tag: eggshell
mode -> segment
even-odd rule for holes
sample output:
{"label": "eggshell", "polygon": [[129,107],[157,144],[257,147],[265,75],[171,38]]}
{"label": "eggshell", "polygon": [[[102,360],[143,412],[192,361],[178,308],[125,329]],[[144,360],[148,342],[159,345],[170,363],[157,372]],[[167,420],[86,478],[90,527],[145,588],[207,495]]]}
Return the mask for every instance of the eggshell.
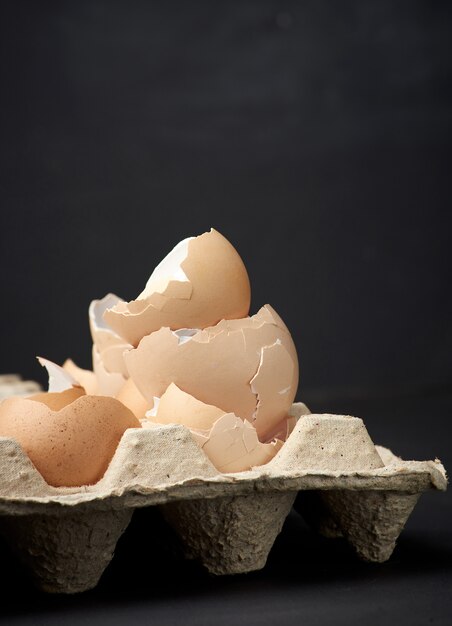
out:
{"label": "eggshell", "polygon": [[185,335],[183,342],[174,330],[163,328],[142,339],[138,347],[126,353],[124,358],[129,372],[139,390],[149,402],[155,397],[161,397],[172,381],[181,389],[203,402],[215,406],[249,421],[254,425],[261,441],[267,440],[274,430],[287,416],[295,396],[298,383],[298,362],[294,343],[283,321],[270,306],[266,305],[255,315],[248,318],[232,320],[223,320],[215,326],[198,331],[191,336]]}
{"label": "eggshell", "polygon": [[29,399],[11,398],[0,404],[0,436],[16,439],[48,484],[54,486],[80,486],[96,483],[104,474],[123,434],[127,428],[139,428],[140,424],[133,414],[117,400],[103,397],[82,395],[72,401],[68,402],[70,395],[76,393],[84,393],[79,389],[73,388],[60,393],[40,394]]}
{"label": "eggshell", "polygon": [[257,432],[250,422],[242,420],[232,413],[228,413],[217,419],[208,434],[192,431],[194,437],[213,464],[220,472],[226,473],[246,471],[253,467],[267,464],[283,446],[283,441],[275,441],[271,443],[261,443],[258,438]]}
{"label": "eggshell", "polygon": [[248,315],[250,303],[250,284],[246,269],[236,250],[219,232],[212,230],[194,238],[187,239],[179,243],[155,269],[144,290],[137,299],[128,303],[120,302],[104,312],[104,320],[118,335],[124,338],[133,346],[137,346],[141,338],[163,327],[177,329],[186,327],[201,328],[216,324],[219,320],[241,318]]}
{"label": "eggshell", "polygon": [[124,301],[114,294],[109,293],[101,299],[96,299],[91,302],[88,311],[89,323],[92,339],[100,351],[111,346],[124,341],[105,321],[103,317],[104,313],[107,309],[111,308]]}
{"label": "eggshell", "polygon": [[48,384],[48,392],[60,392],[73,387],[80,387],[80,383],[73,377],[71,373],[66,370],[55,363],[47,359],[41,357],[37,357],[40,365],[46,368],[49,377]]}
{"label": "eggshell", "polygon": [[123,356],[124,351],[133,347],[114,331],[107,323],[103,317],[105,311],[123,302],[123,300],[114,294],[110,293],[100,300],[93,300],[90,305],[89,310],[89,319],[90,329],[93,341],[96,347],[105,370],[110,373],[119,373],[128,378],[128,374],[124,363]]}
{"label": "eggshell", "polygon": [[96,395],[98,391],[98,384],[96,376],[93,371],[83,369],[77,366],[71,359],[67,359],[62,366],[64,370],[71,374],[81,385],[85,390],[87,395]]}
{"label": "eggshell", "polygon": [[116,396],[117,399],[133,412],[138,419],[144,418],[145,414],[152,406],[152,404],[148,402],[138,390],[133,380],[129,378],[120,389]]}
{"label": "eggshell", "polygon": [[115,397],[123,386],[127,378],[123,374],[116,372],[108,372],[94,343],[92,352],[93,364],[93,369],[97,382],[97,394]]}
{"label": "eggshell", "polygon": [[193,436],[215,467],[221,472],[240,472],[266,463],[275,456],[283,444],[281,440],[265,444],[259,441],[256,430],[248,421],[244,421],[232,413],[226,413],[221,409],[212,405],[208,405],[179,389],[176,385],[171,384],[158,402],[156,413],[155,417],[149,417],[149,421],[161,424],[182,424],[190,428]]}
{"label": "eggshell", "polygon": [[154,420],[161,424],[182,424],[194,429],[207,430],[211,428],[213,424],[217,419],[225,414],[223,410],[211,405],[206,404],[198,400],[189,394],[183,391],[172,382],[159,400]]}

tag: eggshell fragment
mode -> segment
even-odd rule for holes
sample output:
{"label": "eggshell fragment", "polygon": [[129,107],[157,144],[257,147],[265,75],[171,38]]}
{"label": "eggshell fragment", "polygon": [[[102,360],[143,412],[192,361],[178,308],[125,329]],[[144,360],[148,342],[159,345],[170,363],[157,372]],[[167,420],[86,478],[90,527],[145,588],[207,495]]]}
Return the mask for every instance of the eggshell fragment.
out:
{"label": "eggshell fragment", "polygon": [[120,336],[108,325],[103,316],[106,310],[124,302],[123,300],[114,294],[110,293],[100,300],[93,300],[90,305],[89,310],[89,321],[92,338],[97,350],[104,369],[109,373],[119,373],[127,378],[128,374],[124,363],[123,356],[124,351],[130,349],[132,346]]}
{"label": "eggshell fragment", "polygon": [[293,401],[293,381],[295,366],[293,356],[282,343],[279,338],[271,345],[261,347],[259,365],[255,376],[251,379],[250,384],[251,390],[257,396],[258,401],[255,413],[259,418],[259,422],[267,422],[271,421],[273,416],[280,415],[282,397],[290,395],[290,404],[286,403],[287,412]]}
{"label": "eggshell fragment", "polygon": [[0,436],[15,439],[22,447],[38,470],[49,485],[73,487],[96,483],[104,474],[123,434],[127,428],[139,428],[140,424],[133,414],[117,400],[98,396],[81,395],[77,399],[68,402],[71,393],[84,393],[79,389],[74,388],[60,393],[40,394],[29,399],[11,398],[0,404]]}
{"label": "eggshell fragment", "polygon": [[118,341],[124,342],[122,338],[110,328],[103,318],[103,315],[106,310],[115,306],[124,301],[114,294],[110,293],[100,299],[91,301],[88,312],[90,330],[93,342],[95,343],[100,351],[118,343]]}
{"label": "eggshell fragment", "polygon": [[213,464],[220,472],[227,473],[244,471],[268,463],[282,447],[283,441],[276,441],[269,443],[260,443],[256,430],[250,422],[242,420],[232,413],[226,413],[216,421],[208,434],[201,432],[191,431],[194,437]]}
{"label": "eggshell fragment", "polygon": [[181,389],[203,402],[220,408],[226,413],[232,413],[251,422],[255,427],[261,441],[266,441],[277,425],[286,419],[295,396],[298,383],[298,362],[294,343],[283,321],[270,306],[266,305],[254,316],[242,319],[223,320],[216,325],[194,333],[189,339],[181,343],[177,333],[167,328],[163,328],[142,339],[138,347],[125,354],[126,366],[138,389],[150,403],[154,397],[161,397],[172,382]]}
{"label": "eggshell fragment", "polygon": [[120,302],[104,312],[104,320],[117,334],[125,339],[133,346],[137,346],[141,338],[163,327],[177,329],[186,327],[203,328],[215,324],[222,319],[232,319],[245,317],[249,313],[250,299],[250,287],[248,275],[242,260],[233,246],[219,233],[212,228],[211,231],[194,238],[189,238],[179,243],[155,269],[144,290],[137,299],[128,303]]}
{"label": "eggshell fragment", "polygon": [[152,419],[161,424],[182,424],[190,428],[201,430],[209,430],[217,419],[225,414],[223,410],[211,405],[206,404],[198,400],[189,394],[183,391],[172,382],[159,400],[155,415]]}
{"label": "eggshell fragment", "polygon": [[138,390],[133,380],[129,378],[120,389],[116,396],[116,398],[132,411],[135,416],[139,419],[144,418],[145,414],[152,406],[143,396]]}
{"label": "eggshell fragment", "polygon": [[265,444],[260,442],[255,429],[248,421],[244,421],[232,413],[226,413],[217,407],[203,403],[189,394],[184,392],[175,385],[171,384],[158,402],[155,417],[149,416],[149,421],[161,424],[182,424],[190,428],[193,436],[215,467],[221,472],[237,472],[247,470],[252,467],[265,464],[277,453],[283,444],[282,440]]}
{"label": "eggshell fragment", "polygon": [[84,388],[87,395],[96,395],[98,391],[98,384],[96,376],[93,371],[89,370],[83,369],[76,365],[71,359],[67,359],[64,363],[62,367],[66,371],[74,377],[81,385]]}
{"label": "eggshell fragment", "polygon": [[76,387],[80,387],[80,383],[74,378],[72,374],[52,361],[41,357],[36,357],[41,365],[46,368],[49,377],[48,386],[48,392],[59,392]]}
{"label": "eggshell fragment", "polygon": [[93,357],[93,369],[97,382],[97,394],[115,397],[123,386],[126,380],[125,376],[123,374],[116,372],[108,372],[95,345],[93,345],[93,349],[92,353]]}

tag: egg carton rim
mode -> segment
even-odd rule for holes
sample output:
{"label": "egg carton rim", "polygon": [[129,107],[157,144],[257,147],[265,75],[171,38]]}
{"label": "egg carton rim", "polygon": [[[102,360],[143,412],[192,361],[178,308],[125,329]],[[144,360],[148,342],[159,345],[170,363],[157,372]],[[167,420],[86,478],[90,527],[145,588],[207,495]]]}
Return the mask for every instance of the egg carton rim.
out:
{"label": "egg carton rim", "polygon": [[[219,497],[247,495],[256,492],[318,490],[395,491],[410,493],[420,493],[428,489],[447,490],[446,472],[440,461],[403,461],[391,453],[388,449],[370,444],[386,461],[384,466],[371,469],[334,470],[305,467],[285,471],[270,464],[235,474],[222,474],[215,470],[192,438],[188,429],[181,425],[168,425],[152,429],[130,429],[125,433],[103,478],[94,485],[77,488],[58,488],[47,485],[17,442],[7,438],[0,438],[0,465],[15,456],[18,467],[26,467],[29,476],[45,487],[46,493],[40,494],[34,493],[17,495],[0,491],[0,513],[11,514],[48,513],[67,510],[135,508],[157,505],[179,500],[210,499]],[[117,456],[128,452],[127,446],[136,434],[138,444],[153,440],[160,433],[173,436],[176,441],[181,437],[195,449],[204,471],[185,479],[160,484],[145,484],[131,480],[125,483],[108,486],[109,472]],[[328,421],[332,424],[342,425],[355,423],[367,433],[361,418],[328,414],[319,415],[305,413],[300,416],[311,422]],[[301,410],[302,404],[292,406],[294,411]]]}
{"label": "egg carton rim", "polygon": [[215,499],[221,497],[250,495],[254,493],[273,492],[297,492],[306,490],[327,491],[343,490],[360,492],[369,491],[402,492],[406,494],[419,494],[430,489],[445,491],[447,485],[444,473],[438,473],[443,477],[441,482],[432,478],[433,471],[428,462],[418,462],[426,468],[397,475],[379,475],[375,473],[365,472],[342,475],[307,473],[299,477],[273,477],[268,480],[261,476],[256,480],[245,480],[233,483],[203,480],[197,482],[189,481],[160,489],[152,488],[147,490],[141,486],[131,485],[120,491],[113,490],[108,494],[97,495],[92,493],[87,494],[82,498],[74,498],[72,494],[49,497],[10,498],[5,496],[0,499],[0,514],[18,515],[63,513],[75,510],[104,510],[128,508],[139,508],[160,505],[171,502],[196,499]]}

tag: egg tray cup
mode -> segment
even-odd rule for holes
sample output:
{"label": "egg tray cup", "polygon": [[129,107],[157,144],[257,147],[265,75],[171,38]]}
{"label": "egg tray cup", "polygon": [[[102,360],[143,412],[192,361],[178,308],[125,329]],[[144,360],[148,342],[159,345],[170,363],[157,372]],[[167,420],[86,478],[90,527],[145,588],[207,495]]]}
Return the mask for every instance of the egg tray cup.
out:
{"label": "egg tray cup", "polygon": [[197,559],[213,574],[237,574],[262,569],[298,493],[297,507],[311,525],[325,536],[344,536],[359,556],[366,561],[383,562],[390,557],[398,537],[422,492],[432,488],[445,491],[447,484],[445,470],[439,461],[402,461],[386,449],[373,444],[361,419],[347,416],[310,414],[302,403],[293,405],[292,414],[299,418],[296,427],[278,454],[266,465],[236,474],[219,474],[183,425],[126,430],[104,477],[95,485],[78,488],[54,488],[46,483],[16,441],[0,437],[0,532],[28,569],[40,590],[56,593],[77,593],[95,587],[112,558],[117,541],[128,526],[135,508],[157,506],[182,541],[187,557]]}

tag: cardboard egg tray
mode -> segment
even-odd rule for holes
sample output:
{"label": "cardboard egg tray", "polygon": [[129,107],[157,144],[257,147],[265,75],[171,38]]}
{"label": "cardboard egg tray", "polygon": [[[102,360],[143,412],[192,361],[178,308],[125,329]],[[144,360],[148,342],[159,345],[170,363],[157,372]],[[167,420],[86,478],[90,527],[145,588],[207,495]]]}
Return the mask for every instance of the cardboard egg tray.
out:
{"label": "cardboard egg tray", "polygon": [[299,491],[301,512],[316,529],[329,536],[343,535],[362,559],[379,562],[389,559],[401,531],[422,492],[432,488],[445,491],[447,482],[444,468],[439,461],[418,462],[401,460],[386,449],[374,446],[361,419],[347,416],[310,414],[304,404],[294,404],[292,410],[299,422],[278,454],[266,465],[242,473],[223,475],[215,469],[184,426],[170,425],[126,431],[104,476],[97,484],[80,488],[54,488],[47,484],[14,440],[0,438],[0,529],[4,538],[27,567],[41,589],[48,592],[73,593],[94,588],[112,558],[118,539],[126,529],[136,507],[157,506],[181,539],[188,557],[198,559],[213,574],[236,574],[264,568],[269,552]]}

